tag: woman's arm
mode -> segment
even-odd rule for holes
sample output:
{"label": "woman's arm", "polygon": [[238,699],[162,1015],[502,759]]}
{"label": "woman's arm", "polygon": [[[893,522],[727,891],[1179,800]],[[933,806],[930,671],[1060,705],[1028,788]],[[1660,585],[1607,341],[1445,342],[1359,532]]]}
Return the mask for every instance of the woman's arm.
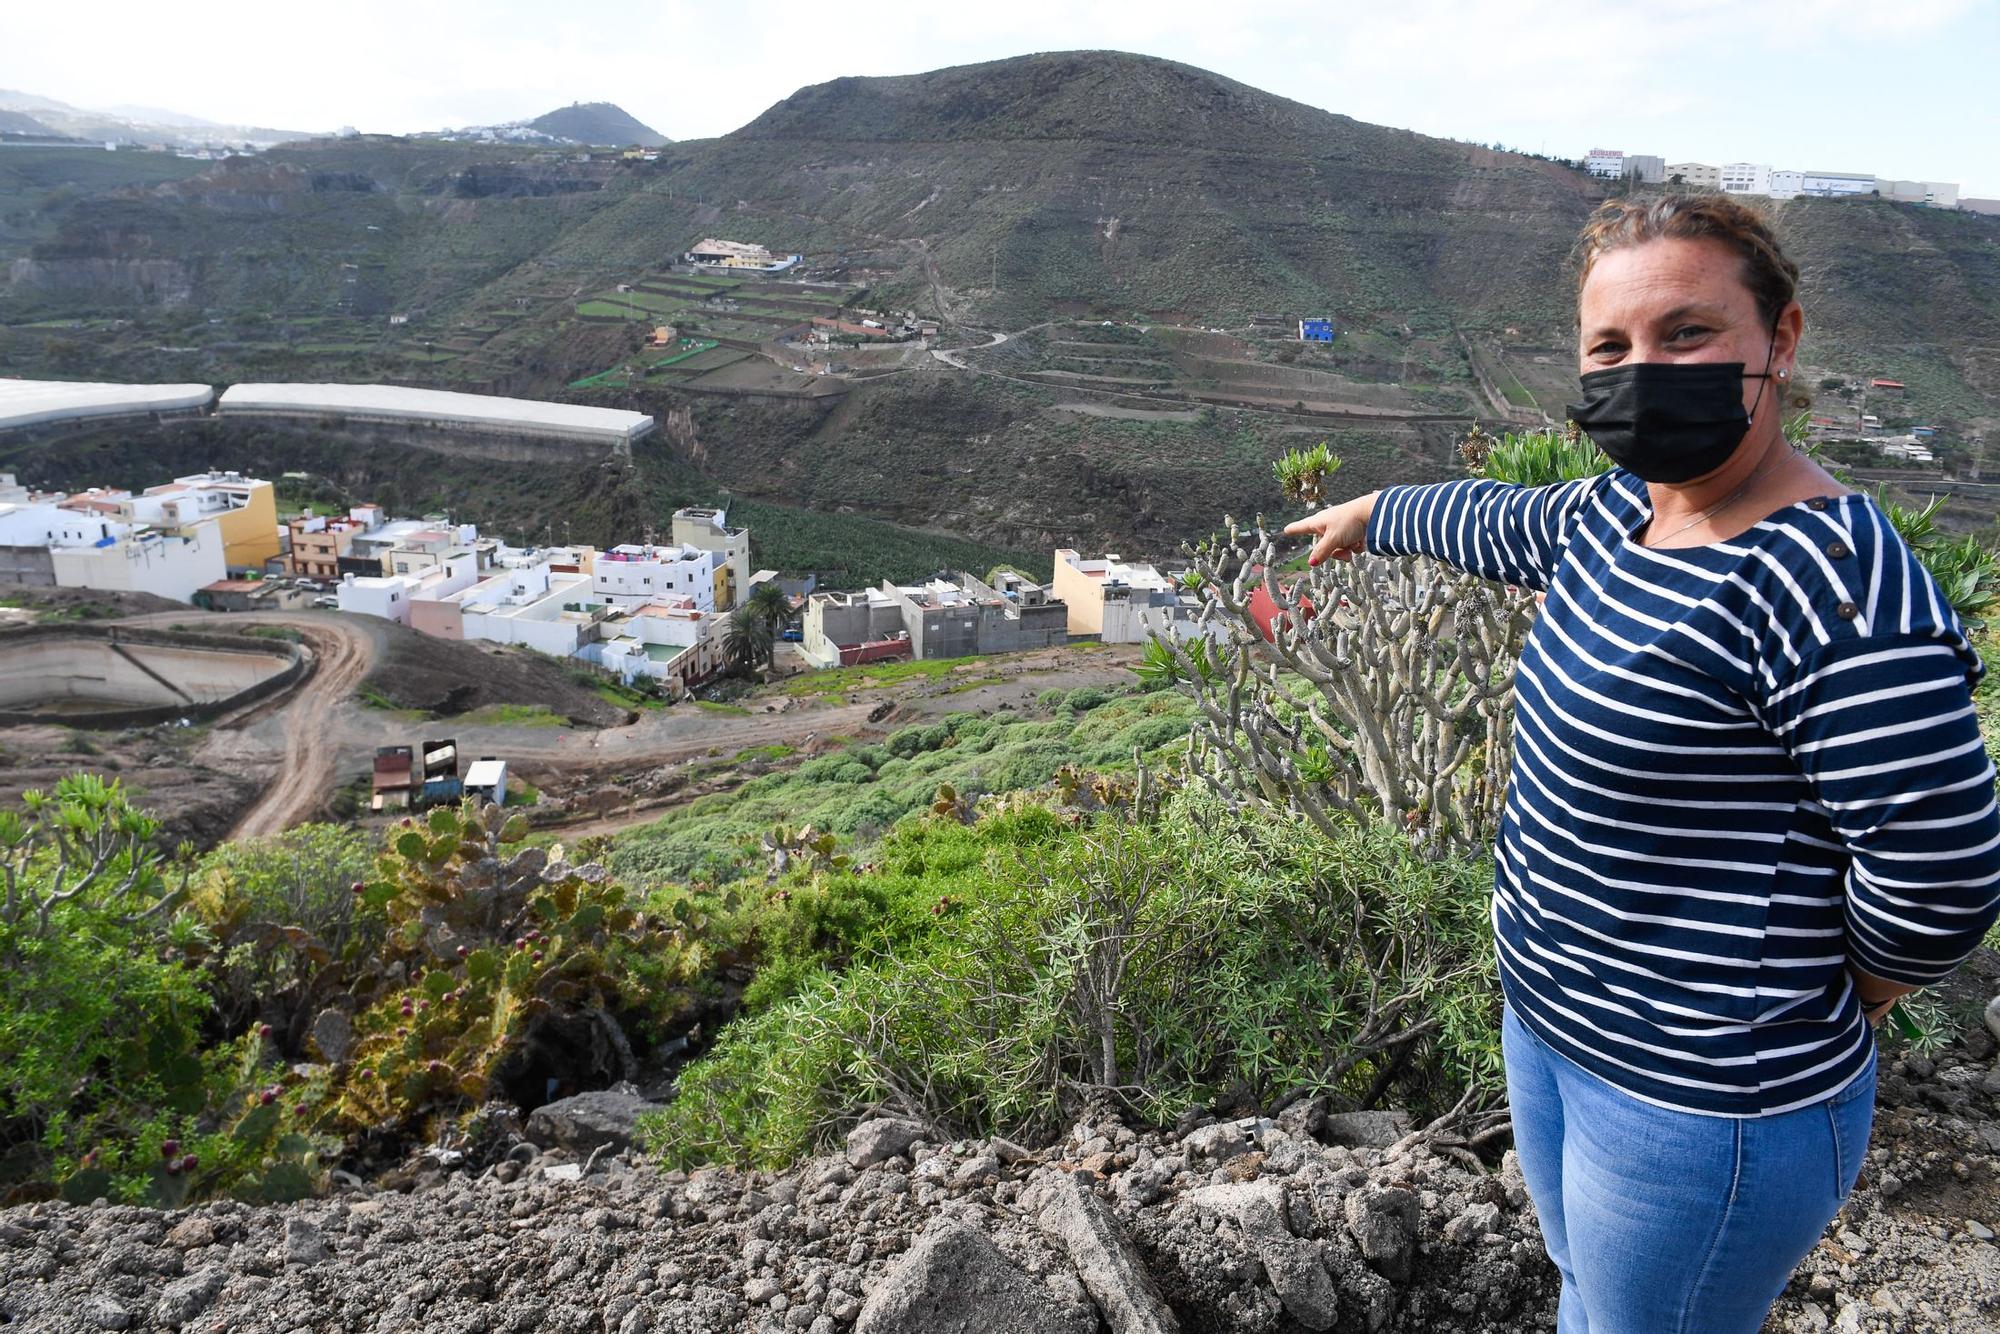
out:
{"label": "woman's arm", "polygon": [[1556,485],[1530,488],[1484,479],[1468,479],[1430,485],[1391,487],[1327,509],[1287,526],[1286,534],[1309,533],[1317,539],[1309,560],[1346,559],[1362,549],[1385,555],[1426,555],[1485,578],[1538,590],[1546,590],[1562,551],[1562,533],[1598,479],[1587,478]]}
{"label": "woman's arm", "polygon": [[1941,980],[1971,953],[2000,914],[2000,809],[1996,809],[1994,775],[1972,705],[1969,682],[1979,665],[1961,637],[1924,633],[1892,633],[1837,640],[1810,651],[1775,683],[1759,709],[1766,724],[1788,750],[1851,857],[1845,907],[1848,966],[1864,1003],[1880,1001]]}

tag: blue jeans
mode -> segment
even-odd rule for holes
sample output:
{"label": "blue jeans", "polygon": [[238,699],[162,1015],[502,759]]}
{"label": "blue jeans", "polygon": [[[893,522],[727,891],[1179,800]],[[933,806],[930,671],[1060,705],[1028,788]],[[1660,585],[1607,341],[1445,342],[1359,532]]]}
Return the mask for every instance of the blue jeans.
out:
{"label": "blue jeans", "polygon": [[1562,1283],[1557,1328],[1568,1334],[1755,1334],[1795,1268],[1820,1238],[1857,1178],[1875,1109],[1876,1062],[1827,1101],[1773,1116],[1739,1120],[1664,1109],[1634,1098],[1555,1052],[1505,1007],[1503,1047],[1518,1159]]}

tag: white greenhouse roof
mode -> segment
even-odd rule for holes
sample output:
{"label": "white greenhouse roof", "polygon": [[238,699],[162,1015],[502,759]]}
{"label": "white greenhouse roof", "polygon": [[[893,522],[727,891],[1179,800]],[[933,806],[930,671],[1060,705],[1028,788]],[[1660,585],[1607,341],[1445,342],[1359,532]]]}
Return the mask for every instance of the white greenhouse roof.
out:
{"label": "white greenhouse roof", "polygon": [[0,430],[51,422],[167,411],[201,410],[215,395],[207,384],[121,384],[0,378]]}
{"label": "white greenhouse roof", "polygon": [[346,415],[396,419],[435,425],[630,440],[645,435],[655,423],[649,415],[631,411],[456,392],[370,384],[253,383],[233,385],[223,392],[218,406],[224,415],[269,413]]}

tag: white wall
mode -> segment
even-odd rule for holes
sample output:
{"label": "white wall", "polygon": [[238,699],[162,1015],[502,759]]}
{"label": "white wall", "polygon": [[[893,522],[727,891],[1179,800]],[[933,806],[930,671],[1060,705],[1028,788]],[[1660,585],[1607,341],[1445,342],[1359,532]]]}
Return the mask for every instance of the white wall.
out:
{"label": "white wall", "polygon": [[63,509],[52,503],[0,505],[0,545],[27,546],[89,545],[104,536],[124,536],[131,531],[130,525],[86,513]]}
{"label": "white wall", "polygon": [[366,577],[349,575],[336,588],[339,611],[374,616],[404,625],[410,623],[410,608],[417,581],[409,576]]}
{"label": "white wall", "polygon": [[1870,194],[1876,190],[1877,182],[1873,176],[1808,172],[1804,172],[1801,189],[1805,194],[1824,197],[1838,197]]}
{"label": "white wall", "polygon": [[624,606],[632,606],[664,596],[683,596],[691,598],[701,610],[714,611],[714,585],[717,560],[716,553],[683,547],[685,558],[658,560],[617,560],[608,552],[600,553],[593,563],[593,590],[599,596]]}
{"label": "white wall", "polygon": [[496,606],[482,613],[465,608],[462,618],[462,634],[465,639],[526,646],[559,657],[573,656],[595,634],[595,622],[565,614],[565,604],[591,601],[590,577],[576,574],[550,574],[545,566],[539,568],[540,580],[546,591],[529,602]]}
{"label": "white wall", "polygon": [[195,591],[225,577],[224,542],[213,524],[202,524],[188,537],[149,536],[139,539],[128,538],[108,547],[81,546],[52,548],[51,554],[57,586],[108,591],[143,592],[191,604]]}
{"label": "white wall", "polygon": [[1771,182],[1771,169],[1768,164],[1738,162],[1725,164],[1720,169],[1720,187],[1726,193],[1769,195]]}

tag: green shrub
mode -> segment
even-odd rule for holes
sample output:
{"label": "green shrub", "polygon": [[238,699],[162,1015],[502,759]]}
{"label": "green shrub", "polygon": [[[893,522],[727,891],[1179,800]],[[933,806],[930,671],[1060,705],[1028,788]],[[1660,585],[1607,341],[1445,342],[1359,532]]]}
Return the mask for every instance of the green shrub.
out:
{"label": "green shrub", "polygon": [[381,944],[385,919],[362,908],[351,886],[369,876],[379,842],[374,834],[325,824],[300,826],[268,838],[223,844],[202,858],[191,883],[190,904],[213,939],[208,984],[220,1030],[233,1033],[254,1022],[272,1022],[288,1046],[297,1046],[318,1008],[335,1001],[361,958],[371,957]]}
{"label": "green shrub", "polygon": [[1424,859],[1393,831],[1352,827],[1331,842],[1301,821],[1227,816],[1212,797],[1185,791],[1152,824],[1109,818],[1077,831],[1064,828],[979,867],[912,862],[902,829],[886,844],[878,876],[921,872],[921,887],[899,883],[896,904],[938,902],[949,931],[844,936],[850,959],[794,947],[764,1000],[785,998],[738,1019],[710,1055],[682,1072],[677,1100],[648,1124],[649,1144],[675,1165],[720,1160],[776,1165],[828,1143],[869,1106],[904,1105],[938,1121],[947,1134],[1002,1133],[1034,1139],[1053,1133],[1091,1097],[1113,1096],[1142,1118],[1162,1123],[1199,1104],[1254,1109],[1295,1088],[1324,1089],[1353,1102],[1378,1080],[1420,1111],[1444,1110],[1470,1084],[1488,1100],[1499,1090],[1498,1009],[1486,908],[1491,863],[1474,859]]}
{"label": "green shrub", "polygon": [[358,1001],[353,1049],[312,1107],[315,1126],[346,1133],[420,1130],[433,1119],[466,1111],[483,1099],[539,1030],[593,1031],[605,1050],[576,1051],[576,1064],[591,1074],[620,1074],[618,1046],[628,1033],[650,1041],[693,1000],[717,942],[707,915],[691,896],[655,895],[648,910],[597,865],[574,865],[542,848],[521,845],[529,829],[525,817],[468,801],[458,808],[434,808],[422,825],[410,819],[394,830],[359,898],[387,918],[380,955],[367,961],[351,987]]}
{"label": "green shrub", "polygon": [[1459,447],[1476,475],[1524,486],[1548,485],[1593,476],[1605,472],[1613,465],[1588,438],[1580,434],[1572,424],[1561,427],[1520,433],[1506,432],[1496,441],[1476,428]]}
{"label": "green shrub", "polygon": [[199,923],[183,910],[188,867],[171,868],[152,846],[158,823],[130,805],[117,781],[79,773],[60,780],[52,792],[24,792],[24,811],[0,811],[0,853],[9,888],[0,910],[0,1137],[11,1175],[86,1201],[99,1196],[172,1205],[192,1194],[232,1191],[258,1198],[284,1198],[316,1184],[309,1142],[290,1125],[290,1080],[260,1035],[201,1053],[201,1028],[212,1007],[190,958],[207,944]]}
{"label": "green shrub", "polygon": [[208,1002],[176,942],[190,937],[184,919],[173,915],[186,890],[169,886],[162,859],[149,847],[158,823],[130,806],[119,782],[79,773],[61,779],[52,792],[25,792],[25,812],[0,811],[0,841],[10,888],[0,912],[0,1117],[17,1137],[22,1129],[38,1130],[60,1111],[117,1104],[140,1092],[164,1095],[199,1082],[191,1053]]}
{"label": "green shrub", "polygon": [[1085,712],[1055,719],[1009,713],[983,716],[956,712],[934,723],[902,728],[879,744],[851,746],[805,759],[788,772],[759,775],[729,791],[704,796],[652,825],[619,836],[609,857],[610,867],[631,884],[649,886],[693,879],[728,880],[761,870],[764,861],[755,848],[764,833],[778,824],[807,825],[862,841],[878,836],[898,820],[928,807],[943,782],[971,796],[1045,786],[1063,765],[1074,762],[1096,770],[1131,770],[1134,745],[1152,761],[1188,734],[1193,705],[1175,694],[1134,690],[1105,690],[1103,702]]}

